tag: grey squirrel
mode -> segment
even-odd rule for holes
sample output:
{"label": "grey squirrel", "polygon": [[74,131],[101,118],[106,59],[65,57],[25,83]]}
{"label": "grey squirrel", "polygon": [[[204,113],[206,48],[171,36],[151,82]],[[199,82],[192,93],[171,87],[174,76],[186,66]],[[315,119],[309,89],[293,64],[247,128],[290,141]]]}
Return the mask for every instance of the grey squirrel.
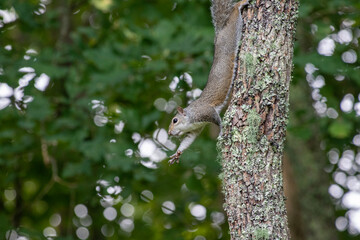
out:
{"label": "grey squirrel", "polygon": [[[233,0],[212,0],[211,12],[215,30],[214,51],[214,57],[207,83],[202,93],[199,98],[192,102],[185,108],[177,107],[178,112],[172,120],[170,124],[168,134],[174,136],[180,136],[185,135],[178,148],[175,154],[170,157],[169,163],[179,162],[179,158],[184,150],[187,149],[201,132],[206,124],[210,122],[216,124],[221,128],[221,119],[219,114],[227,102],[230,94],[233,80],[237,71],[237,67],[235,62],[240,40],[241,40],[243,22],[241,12],[242,8],[248,4],[248,0],[244,0],[234,3]],[[220,129],[220,135],[222,134]]]}

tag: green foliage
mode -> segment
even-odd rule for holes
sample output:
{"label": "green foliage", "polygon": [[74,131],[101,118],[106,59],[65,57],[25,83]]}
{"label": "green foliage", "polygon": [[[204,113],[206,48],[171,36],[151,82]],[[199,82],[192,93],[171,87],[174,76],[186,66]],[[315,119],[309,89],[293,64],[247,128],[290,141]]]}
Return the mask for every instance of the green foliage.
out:
{"label": "green foliage", "polygon": [[351,123],[352,122],[347,122],[343,120],[339,120],[341,121],[336,121],[332,122],[328,130],[329,130],[330,135],[335,138],[345,138],[350,137],[350,136],[353,131],[353,127]]}
{"label": "green foliage", "polygon": [[[172,115],[172,103],[187,102],[186,93],[191,87],[182,79],[173,93],[168,87],[174,78],[189,72],[194,80],[192,88],[204,88],[212,59],[213,30],[208,0],[190,1],[186,0],[172,1],[110,1],[103,0],[81,1],[70,0],[56,1],[43,1],[1,0],[0,7],[16,14],[12,21],[6,22],[4,17],[0,16],[0,83],[5,83],[17,93],[0,99],[0,236],[16,234],[34,239],[44,239],[44,228],[53,227],[59,239],[78,239],[77,231],[88,231],[90,239],[193,239],[200,235],[208,239],[228,239],[228,228],[222,210],[222,197],[220,192],[219,167],[212,129],[206,130],[184,154],[179,165],[169,167],[165,159],[169,146],[154,134],[160,129],[166,129]],[[351,64],[341,61],[341,54],[350,49],[359,52],[356,43],[337,44],[333,56],[322,56],[315,52],[319,42],[333,32],[329,25],[338,31],[344,19],[355,20],[350,29],[354,32],[360,21],[353,9],[359,9],[358,1],[322,1],[302,1],[298,29],[299,41],[295,50],[294,85],[305,80],[305,64],[312,63],[318,70],[314,76],[323,75],[327,84],[319,91],[327,100],[328,107],[335,109],[340,116],[336,119],[325,117],[313,119],[307,113],[311,105],[302,106],[306,110],[293,113],[289,126],[289,133],[306,140],[313,138],[313,122],[320,122],[320,130],[327,149],[347,147],[355,149],[351,142],[355,131],[359,129],[358,116],[353,112],[342,112],[339,104],[345,94],[350,93],[357,98],[359,82],[358,62]],[[206,219],[197,219],[191,214],[190,207],[198,203],[206,208]],[[73,210],[79,203],[87,206],[88,216],[79,217]],[[105,219],[103,211],[109,207],[114,207],[117,213],[114,220]],[[166,214],[162,204],[169,200],[176,206],[172,214]],[[43,92],[38,85],[44,73],[49,77],[49,83]],[[156,146],[158,152],[144,153],[141,147],[144,143]],[[159,109],[154,102],[161,97],[166,103],[164,109]],[[256,64],[252,56],[244,55],[248,65]],[[130,203],[135,209],[131,215],[125,215]],[[333,80],[339,73],[346,79],[342,82]],[[10,105],[2,108],[3,100],[11,101]],[[62,218],[59,224],[54,220],[58,214]],[[311,34],[314,23],[317,27],[316,34]],[[336,14],[340,8],[346,14]],[[254,127],[257,120],[254,116]]]}
{"label": "green foliage", "polygon": [[[214,161],[216,157],[215,142],[205,134],[184,156],[179,166],[168,166],[167,161],[157,162],[148,158],[156,153],[144,157],[140,146],[148,139],[161,154],[167,154],[168,150],[153,133],[168,126],[172,113],[155,109],[154,101],[161,97],[167,102],[175,98],[168,86],[174,77],[189,72],[194,79],[194,87],[203,88],[211,65],[213,35],[208,1],[153,1],[149,2],[129,1],[75,1],[67,0],[42,3],[38,1],[1,1],[0,9],[14,9],[17,15],[13,22],[8,22],[1,28],[0,63],[1,70],[0,81],[19,91],[20,97],[10,96],[11,104],[0,110],[0,172],[1,197],[0,202],[0,236],[15,234],[35,239],[44,239],[46,228],[51,227],[60,239],[79,239],[79,231],[87,231],[91,239],[184,239],[192,239],[200,234],[209,239],[216,239],[218,235],[227,236],[227,226],[224,218],[214,226],[211,214],[222,212],[222,200],[218,192],[219,180],[212,177],[218,174],[220,166]],[[206,218],[198,221],[190,212],[190,204],[202,204],[206,209]],[[188,85],[182,80],[176,91],[176,99],[186,99],[185,90],[190,90]],[[172,201],[176,206],[172,214],[165,214],[161,208],[165,201]],[[84,204],[89,212],[87,217],[79,217],[74,209],[79,204]],[[106,219],[103,211],[111,206],[118,212],[114,220]],[[49,82],[44,92],[37,86],[43,76],[48,76]],[[128,215],[122,206],[134,206],[135,212]],[[61,222],[54,225],[54,217],[60,215]],[[147,168],[147,163],[157,168]],[[91,219],[90,225],[83,219]]]}
{"label": "green foliage", "polygon": [[[289,128],[289,157],[292,162],[294,171],[298,177],[296,181],[300,192],[309,191],[300,203],[303,213],[305,234],[302,238],[310,237],[318,239],[337,239],[333,234],[317,233],[317,229],[326,227],[320,227],[319,223],[313,220],[321,218],[331,220],[328,213],[323,209],[320,215],[317,208],[324,206],[325,201],[317,202],[314,198],[319,199],[320,195],[324,196],[328,192],[334,196],[329,186],[333,184],[345,190],[345,194],[332,199],[338,207],[335,213],[336,217],[343,217],[348,207],[341,204],[341,198],[354,189],[352,185],[342,186],[338,178],[332,179],[338,174],[344,174],[346,180],[359,173],[358,163],[354,163],[355,157],[351,157],[354,162],[349,171],[343,168],[341,158],[347,153],[358,154],[358,143],[352,141],[360,129],[359,120],[359,68],[359,55],[358,32],[360,24],[359,11],[360,7],[359,2],[354,0],[342,1],[313,1],[303,0],[301,4],[294,58],[294,85],[291,95],[292,101]],[[344,227],[339,235],[340,239],[348,239],[359,234],[359,230],[349,229],[350,235]],[[317,169],[325,169],[329,176],[324,178],[320,174],[316,175],[307,174]],[[346,214],[346,220],[351,225],[355,219]],[[311,103],[314,107],[316,113],[311,115],[309,107]],[[314,185],[318,186],[316,190],[310,188]],[[336,158],[330,152],[339,154]],[[346,54],[353,58],[345,58]],[[290,149],[296,147],[296,151]],[[324,223],[330,227],[330,223]],[[329,178],[331,183],[326,182]],[[305,173],[307,177],[303,178]],[[299,146],[302,141],[303,145]],[[313,202],[309,202],[312,198]]]}

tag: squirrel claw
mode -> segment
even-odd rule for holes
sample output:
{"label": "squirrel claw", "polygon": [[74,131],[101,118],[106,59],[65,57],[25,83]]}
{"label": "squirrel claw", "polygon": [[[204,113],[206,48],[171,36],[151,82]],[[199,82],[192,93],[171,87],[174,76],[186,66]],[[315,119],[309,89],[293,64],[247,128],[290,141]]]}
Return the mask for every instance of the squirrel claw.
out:
{"label": "squirrel claw", "polygon": [[179,163],[179,159],[182,153],[182,152],[178,150],[176,153],[170,156],[170,160],[168,161],[170,165],[176,162],[177,163]]}

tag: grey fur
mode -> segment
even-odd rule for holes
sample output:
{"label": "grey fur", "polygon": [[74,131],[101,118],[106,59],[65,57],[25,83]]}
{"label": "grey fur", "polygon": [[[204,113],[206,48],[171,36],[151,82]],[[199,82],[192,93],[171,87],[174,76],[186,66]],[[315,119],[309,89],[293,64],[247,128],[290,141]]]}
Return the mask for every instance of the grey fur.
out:
{"label": "grey fur", "polygon": [[[214,59],[207,83],[200,97],[186,108],[190,109],[194,108],[199,109],[192,112],[197,115],[195,119],[207,120],[220,126],[221,122],[219,115],[223,107],[226,105],[230,95],[233,81],[236,76],[237,70],[236,56],[242,35],[242,28],[243,22],[241,12],[241,8],[248,3],[240,4],[238,9],[234,8],[233,1],[217,0],[213,0],[212,11],[215,28],[218,28],[215,35],[215,42]],[[237,21],[228,21],[232,16]],[[231,12],[226,12],[229,8]],[[220,16],[215,15],[220,13]],[[228,14],[226,16],[224,12]],[[228,56],[234,56],[232,58]],[[213,114],[215,112],[218,114]]]}
{"label": "grey fur", "polygon": [[234,2],[231,0],[213,0],[212,3],[211,7],[212,21],[215,29],[215,33],[217,33],[219,29],[222,29],[225,25],[226,22],[228,18],[229,17],[234,5]]}
{"label": "grey fur", "polygon": [[207,83],[202,93],[198,99],[194,101],[187,107],[183,111],[180,109],[174,118],[180,119],[175,123],[171,123],[169,127],[169,135],[185,135],[176,153],[170,157],[170,163],[178,162],[178,160],[183,151],[195,140],[196,136],[200,133],[207,122],[216,124],[221,128],[221,119],[219,114],[229,99],[232,87],[233,81],[236,76],[237,68],[236,58],[241,38],[243,21],[242,23],[241,8],[247,4],[247,0],[243,0],[235,4],[232,0],[213,0],[211,9],[215,31],[215,39],[214,60],[209,75]]}
{"label": "grey fur", "polygon": [[184,110],[191,109],[191,111],[186,111],[189,112],[189,119],[191,119],[190,123],[203,122],[208,122],[213,123],[219,126],[221,125],[221,119],[219,114],[214,107],[202,101],[195,101],[193,102]]}

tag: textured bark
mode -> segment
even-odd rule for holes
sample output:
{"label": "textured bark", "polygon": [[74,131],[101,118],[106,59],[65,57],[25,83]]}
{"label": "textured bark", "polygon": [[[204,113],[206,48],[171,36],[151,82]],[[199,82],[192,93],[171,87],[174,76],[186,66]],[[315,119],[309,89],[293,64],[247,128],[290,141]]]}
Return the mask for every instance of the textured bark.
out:
{"label": "textured bark", "polygon": [[298,0],[281,0],[259,0],[250,4],[243,13],[245,29],[239,54],[239,74],[234,86],[232,99],[223,119],[223,136],[219,138],[219,147],[222,155],[223,177],[223,186],[225,198],[224,208],[227,214],[232,239],[286,239],[290,237],[287,220],[283,191],[282,166],[282,159],[288,111],[289,94],[289,85],[291,77],[293,48],[293,43],[297,16]]}

